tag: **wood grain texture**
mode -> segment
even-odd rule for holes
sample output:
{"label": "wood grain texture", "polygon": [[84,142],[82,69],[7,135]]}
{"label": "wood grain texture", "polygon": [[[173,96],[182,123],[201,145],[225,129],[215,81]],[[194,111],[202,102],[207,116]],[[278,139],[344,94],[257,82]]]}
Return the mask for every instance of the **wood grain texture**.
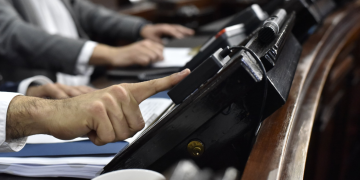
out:
{"label": "wood grain texture", "polygon": [[255,144],[248,160],[242,179],[246,180],[251,179],[303,179],[306,158],[307,154],[308,144],[310,140],[312,125],[322,90],[333,63],[344,47],[355,40],[359,31],[360,12],[358,3],[355,3],[329,16],[317,32],[310,37],[303,47],[303,51],[288,99],[285,105],[264,121]]}

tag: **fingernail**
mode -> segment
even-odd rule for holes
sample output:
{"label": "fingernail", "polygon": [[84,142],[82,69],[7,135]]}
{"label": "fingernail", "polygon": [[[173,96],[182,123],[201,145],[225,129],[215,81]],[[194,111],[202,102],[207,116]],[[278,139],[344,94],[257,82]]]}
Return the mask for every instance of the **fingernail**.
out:
{"label": "fingernail", "polygon": [[183,75],[187,73],[185,72],[189,69],[186,69],[182,70],[179,74],[179,75]]}

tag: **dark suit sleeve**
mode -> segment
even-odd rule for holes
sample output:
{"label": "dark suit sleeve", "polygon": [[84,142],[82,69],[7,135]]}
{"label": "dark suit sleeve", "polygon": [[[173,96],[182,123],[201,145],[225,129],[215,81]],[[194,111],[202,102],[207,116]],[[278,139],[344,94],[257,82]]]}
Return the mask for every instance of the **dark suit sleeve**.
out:
{"label": "dark suit sleeve", "polygon": [[73,9],[78,21],[87,34],[94,35],[105,38],[116,39],[121,39],[136,40],[140,38],[139,33],[141,27],[145,25],[151,23],[143,19],[132,16],[124,15],[110,10],[98,5],[93,4],[87,0],[74,0],[71,1]]}
{"label": "dark suit sleeve", "polygon": [[13,7],[5,0],[0,0],[0,59],[9,61],[7,62],[22,66],[32,68],[40,68],[58,72],[62,72],[70,74],[75,74],[75,68],[78,56],[86,40],[79,40],[71,39],[55,35],[51,35],[40,29],[24,21]]}
{"label": "dark suit sleeve", "polygon": [[0,85],[0,91],[5,92],[18,92],[18,88],[20,83],[16,82],[18,83],[10,82],[6,82]]}

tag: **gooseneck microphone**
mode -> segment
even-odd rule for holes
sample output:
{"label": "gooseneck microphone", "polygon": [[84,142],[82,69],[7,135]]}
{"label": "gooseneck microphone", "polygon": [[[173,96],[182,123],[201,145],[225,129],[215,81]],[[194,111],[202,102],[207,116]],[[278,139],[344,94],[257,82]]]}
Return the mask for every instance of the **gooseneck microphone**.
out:
{"label": "gooseneck microphone", "polygon": [[264,21],[263,25],[258,34],[258,37],[261,42],[265,43],[269,43],[274,40],[275,36],[279,33],[281,27],[284,22],[287,15],[286,11],[283,9],[279,9],[273,13],[271,17]]}

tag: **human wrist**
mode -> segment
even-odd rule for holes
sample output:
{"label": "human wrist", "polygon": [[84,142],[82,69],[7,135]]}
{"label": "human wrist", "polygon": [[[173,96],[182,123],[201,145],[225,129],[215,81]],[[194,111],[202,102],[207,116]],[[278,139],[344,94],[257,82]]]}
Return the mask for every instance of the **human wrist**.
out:
{"label": "human wrist", "polygon": [[25,137],[36,134],[48,134],[48,129],[46,125],[47,124],[45,116],[49,116],[49,110],[48,100],[43,99],[39,98],[22,96],[17,96],[12,99],[9,105],[7,113],[6,134],[6,139],[9,140]]}
{"label": "human wrist", "polygon": [[143,24],[139,29],[139,33],[140,37],[145,38],[146,36],[146,31],[147,31],[149,27],[154,26],[151,24]]}
{"label": "human wrist", "polygon": [[116,50],[116,48],[106,45],[102,44],[98,44],[94,49],[92,54],[89,60],[89,65],[113,65],[114,59],[113,61],[114,53]]}

